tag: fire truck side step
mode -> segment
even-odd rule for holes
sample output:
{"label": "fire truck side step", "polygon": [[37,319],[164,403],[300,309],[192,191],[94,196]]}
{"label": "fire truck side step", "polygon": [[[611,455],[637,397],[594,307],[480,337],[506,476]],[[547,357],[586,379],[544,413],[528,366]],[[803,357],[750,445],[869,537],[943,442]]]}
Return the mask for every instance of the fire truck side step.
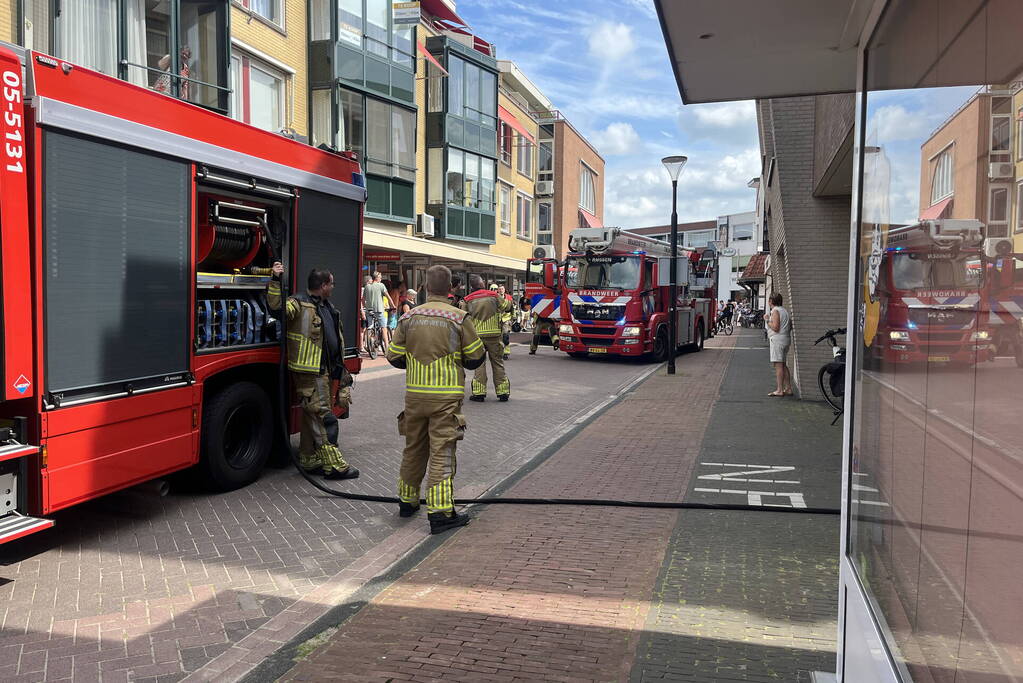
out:
{"label": "fire truck side step", "polygon": [[47,529],[55,525],[52,520],[21,515],[17,513],[12,513],[0,518],[0,544],[15,540],[33,533]]}

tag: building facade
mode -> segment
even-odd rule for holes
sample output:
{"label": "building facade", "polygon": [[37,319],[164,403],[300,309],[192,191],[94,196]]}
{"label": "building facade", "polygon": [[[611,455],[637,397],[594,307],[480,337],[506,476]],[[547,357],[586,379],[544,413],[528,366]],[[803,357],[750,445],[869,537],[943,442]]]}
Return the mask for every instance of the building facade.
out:
{"label": "building facade", "polygon": [[[828,264],[812,263],[812,269],[849,281],[844,298],[847,356],[844,397],[836,671],[818,673],[813,680],[852,683],[1011,682],[1023,679],[1023,597],[1016,570],[1023,561],[1023,474],[1018,444],[1023,434],[1015,407],[1021,380],[1018,358],[992,353],[991,331],[1005,330],[1019,355],[1023,272],[1014,221],[1011,196],[1022,149],[1011,140],[1021,102],[1015,82],[1023,68],[1023,45],[1016,38],[1023,14],[1020,3],[887,0],[816,5],[788,25],[777,24],[759,47],[736,51],[733,37],[758,32],[765,15],[714,14],[709,5],[656,2],[680,92],[686,103],[756,98],[765,160],[762,180],[775,289],[791,292],[797,336],[806,327],[836,327],[834,319],[806,323],[801,292],[819,287],[822,278],[796,262],[808,239],[824,240]],[[929,344],[925,360],[911,363],[895,354],[875,353],[889,341]],[[956,364],[930,344],[937,341],[969,357]]]}

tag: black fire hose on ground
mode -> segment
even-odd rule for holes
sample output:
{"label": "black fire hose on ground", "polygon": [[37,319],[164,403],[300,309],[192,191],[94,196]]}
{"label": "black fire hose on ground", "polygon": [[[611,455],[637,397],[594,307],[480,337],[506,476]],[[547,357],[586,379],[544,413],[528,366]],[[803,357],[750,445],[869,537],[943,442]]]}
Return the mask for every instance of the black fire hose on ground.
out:
{"label": "black fire hose on ground", "polygon": [[[471,499],[453,499],[456,505],[494,504],[617,507],[661,509],[688,509],[730,511],[745,511],[829,515],[839,515],[841,510],[833,508],[808,507],[804,508],[716,503],[611,500],[603,499],[523,498],[497,496],[485,496]],[[286,307],[289,294],[285,274],[280,276],[281,288],[281,315],[279,379],[279,416],[283,445],[287,450],[296,469],[303,478],[315,488],[326,494],[348,500],[385,503],[397,505],[400,501],[397,497],[346,492],[331,488],[316,479],[302,468],[298,455],[291,446],[288,419],[288,409],[290,404],[286,341]]]}

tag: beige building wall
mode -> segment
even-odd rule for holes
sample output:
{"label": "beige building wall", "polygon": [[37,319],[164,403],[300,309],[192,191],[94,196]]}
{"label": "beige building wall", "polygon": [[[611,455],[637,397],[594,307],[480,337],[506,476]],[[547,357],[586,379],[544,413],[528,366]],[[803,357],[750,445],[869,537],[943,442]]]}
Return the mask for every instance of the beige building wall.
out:
{"label": "beige building wall", "polygon": [[284,0],[284,26],[271,23],[235,4],[231,5],[231,30],[233,46],[242,50],[251,49],[253,58],[268,57],[269,66],[277,66],[270,60],[274,60],[294,71],[287,75],[287,95],[284,116],[285,125],[293,129],[300,135],[308,136],[308,103],[309,99],[307,57],[307,3],[303,0]]}
{"label": "beige building wall", "polygon": [[[510,166],[498,159],[497,218],[495,236],[496,242],[491,248],[492,253],[522,260],[524,270],[526,260],[532,256],[532,250],[536,237],[537,215],[537,199],[535,195],[535,186],[538,157],[537,145],[515,134]],[[539,133],[538,123],[514,100],[503,91],[499,91],[499,104],[513,115],[517,123],[531,135],[535,141]],[[518,215],[516,197],[521,193],[529,196],[532,201],[529,236],[527,240],[517,236]],[[500,186],[509,187],[509,234],[503,234],[501,223],[502,209]],[[518,171],[519,156],[526,152],[522,145],[529,145],[532,157],[531,177],[527,177]]]}
{"label": "beige building wall", "polygon": [[12,43],[17,43],[18,33],[15,25],[17,21],[17,0],[0,0],[0,40]]}
{"label": "beige building wall", "polygon": [[974,219],[987,220],[987,193],[988,151],[990,131],[990,98],[979,95],[966,105],[933,134],[921,147],[920,211],[931,205],[931,197],[936,159],[939,154],[951,144],[953,156],[953,197],[950,218]]}
{"label": "beige building wall", "polygon": [[1013,237],[1014,251],[1023,253],[1023,204],[1020,200],[1020,195],[1023,188],[1023,120],[1018,120],[1019,113],[1023,108],[1023,88],[1019,88],[1013,95],[1011,112],[1013,117],[1011,150],[1014,163],[1014,179],[1013,188],[1011,193],[1012,207],[1010,218],[1011,233]]}
{"label": "beige building wall", "polygon": [[568,236],[571,231],[580,226],[580,206],[581,172],[584,164],[595,173],[595,214],[599,224],[603,225],[604,180],[605,176],[604,161],[595,148],[575,130],[566,119],[558,119],[555,124],[554,220],[553,242],[559,257],[568,252]]}

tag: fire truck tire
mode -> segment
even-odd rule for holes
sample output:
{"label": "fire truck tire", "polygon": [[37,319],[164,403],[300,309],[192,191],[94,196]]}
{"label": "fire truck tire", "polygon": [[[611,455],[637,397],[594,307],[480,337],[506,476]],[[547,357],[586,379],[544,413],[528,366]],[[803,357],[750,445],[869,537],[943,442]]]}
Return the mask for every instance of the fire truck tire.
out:
{"label": "fire truck tire", "polygon": [[705,341],[704,327],[702,322],[696,326],[695,339],[693,346],[693,350],[696,352],[702,351],[704,347]]}
{"label": "fire truck tire", "polygon": [[218,491],[230,491],[246,485],[258,478],[267,461],[274,439],[274,424],[270,399],[261,387],[251,382],[239,382],[227,386],[208,398],[203,411],[202,446],[199,468],[203,482],[208,488]]}
{"label": "fire truck tire", "polygon": [[651,355],[653,360],[658,363],[665,362],[669,359],[669,340],[667,328],[662,325],[658,330],[655,336],[653,348]]}

